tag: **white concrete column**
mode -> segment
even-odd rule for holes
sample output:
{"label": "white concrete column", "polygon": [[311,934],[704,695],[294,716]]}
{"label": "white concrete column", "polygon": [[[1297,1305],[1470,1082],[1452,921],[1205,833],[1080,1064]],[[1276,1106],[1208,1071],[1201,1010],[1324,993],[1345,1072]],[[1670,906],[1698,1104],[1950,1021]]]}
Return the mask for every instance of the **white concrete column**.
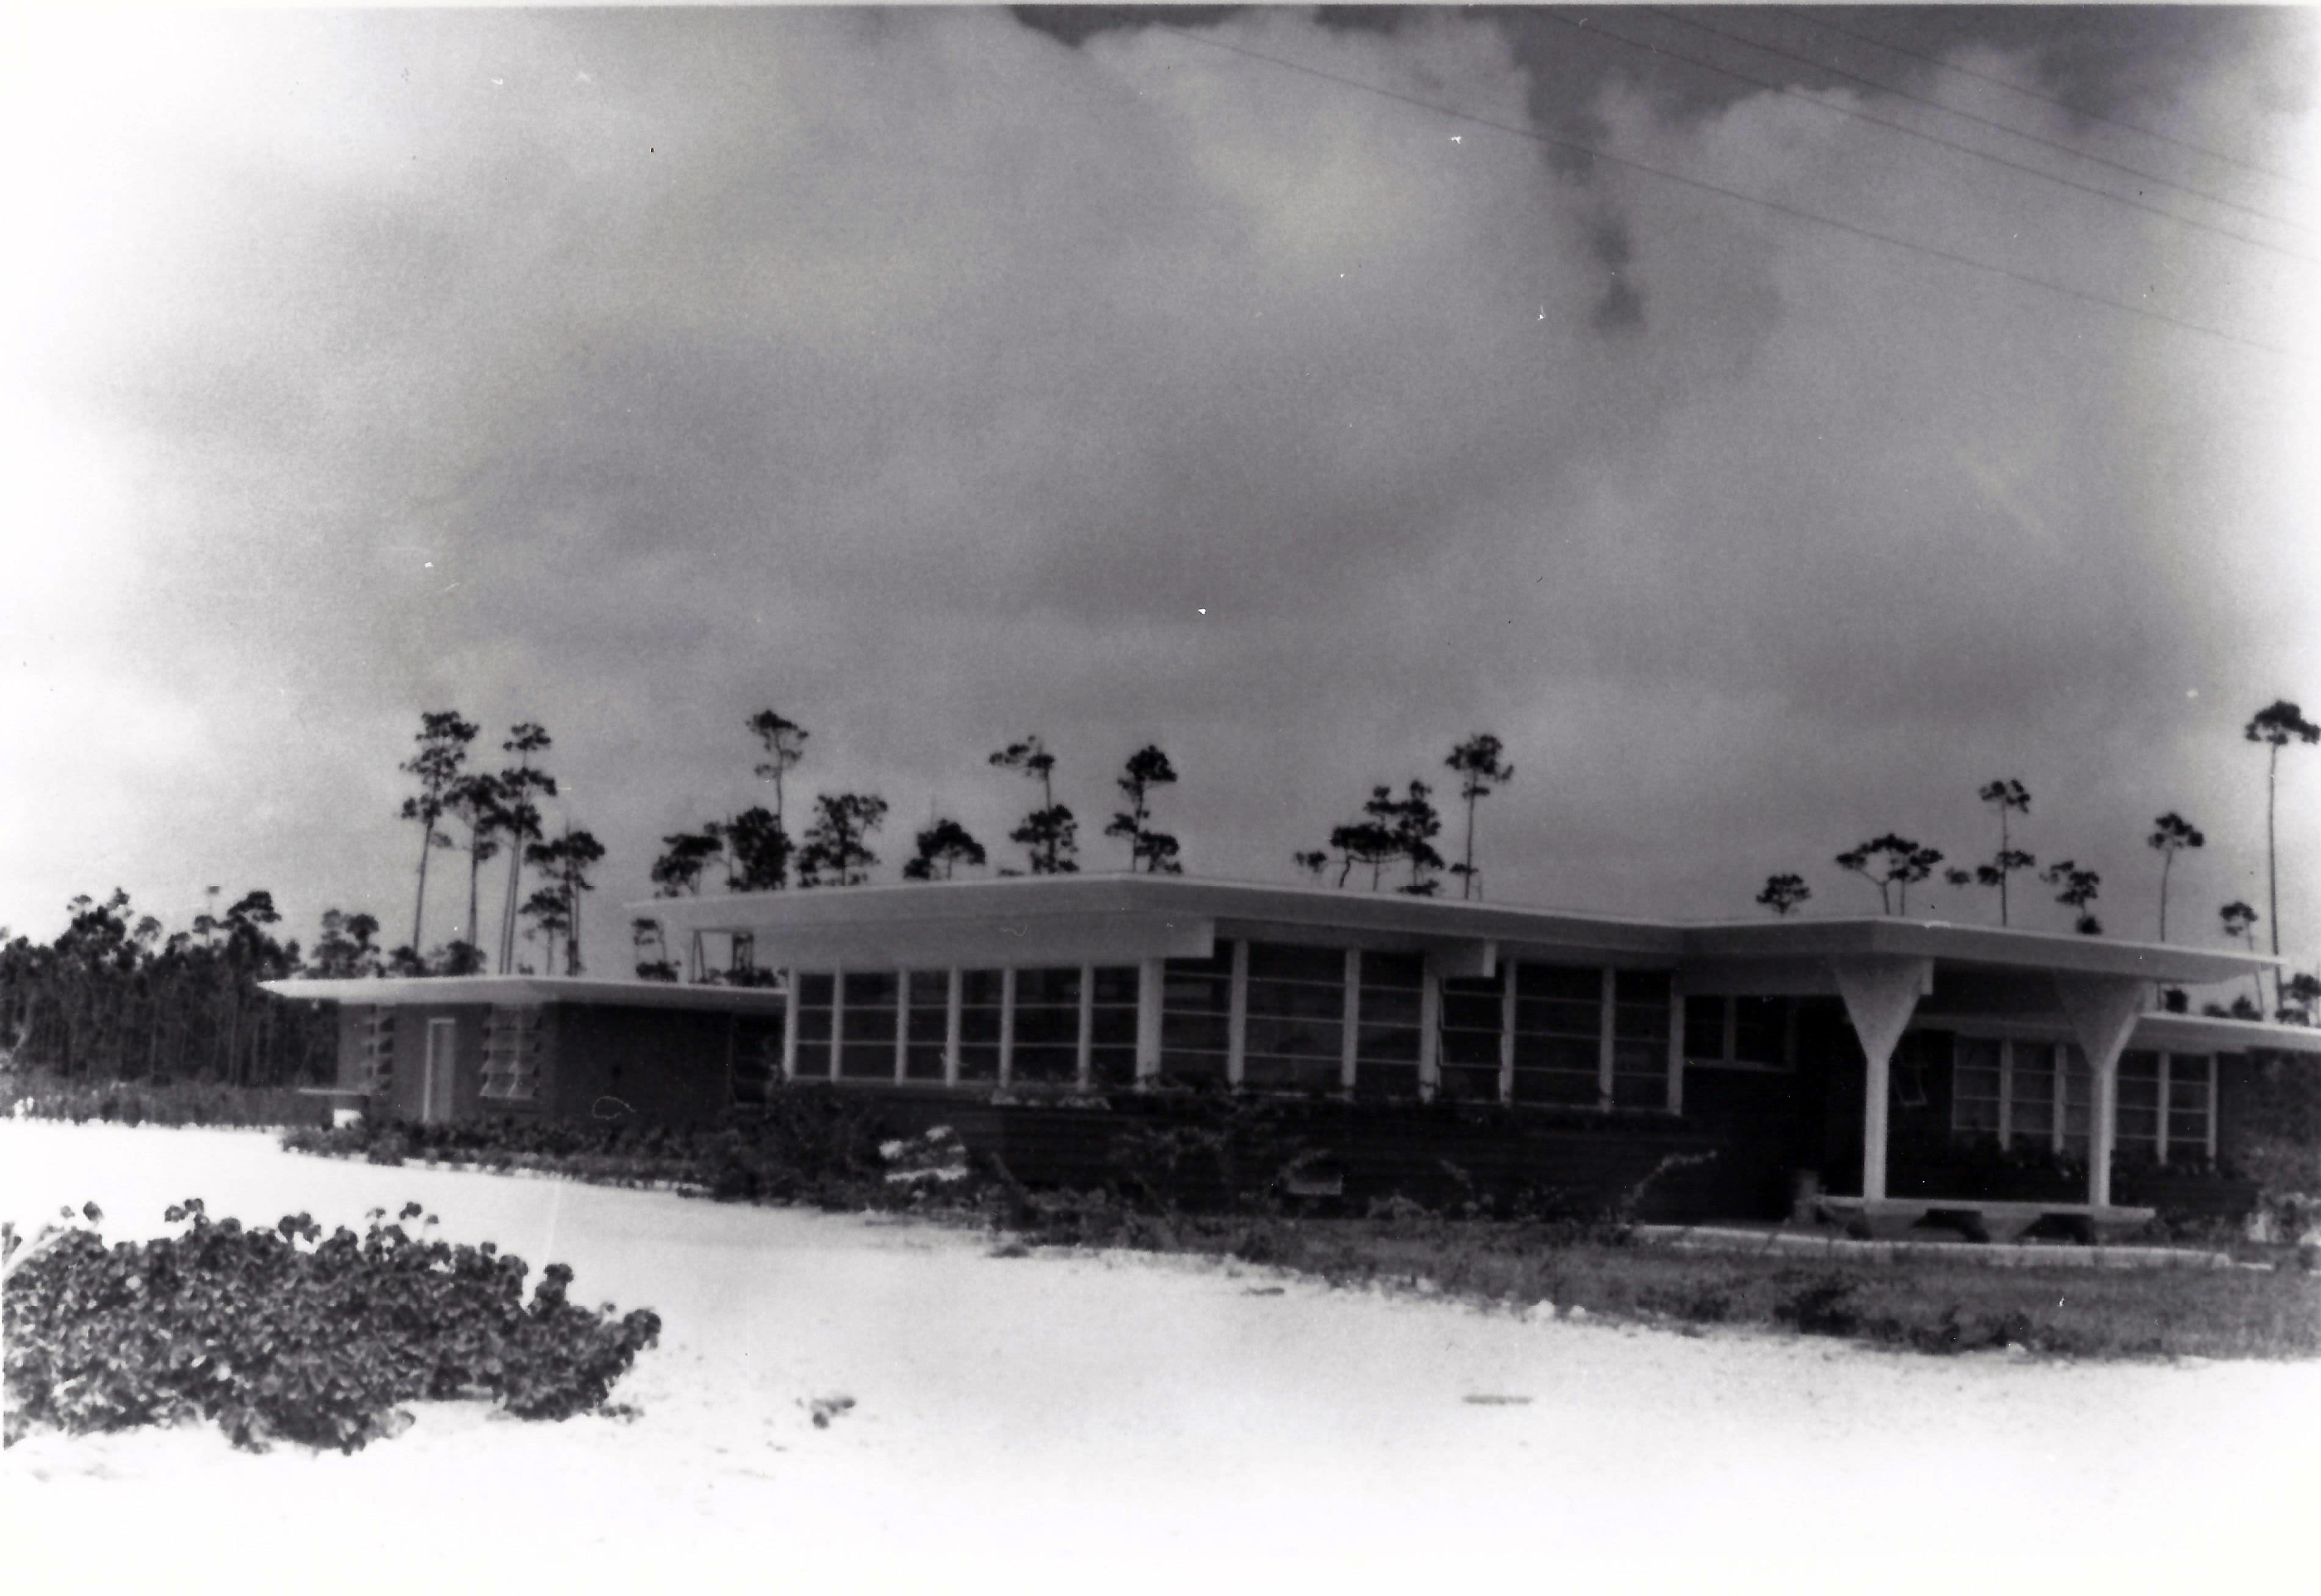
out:
{"label": "white concrete column", "polygon": [[1245,1038],[1247,1016],[1247,991],[1250,944],[1246,939],[1235,939],[1233,943],[1230,986],[1227,1075],[1229,1084],[1236,1088],[1243,1084],[1245,1066]]}
{"label": "white concrete column", "polygon": [[1079,966],[1076,1059],[1076,1083],[1083,1091],[1090,1085],[1092,1072],[1094,966],[1083,964]]}
{"label": "white concrete column", "polygon": [[944,1082],[947,1086],[957,1086],[959,1080],[960,1058],[963,1034],[962,1013],[963,976],[960,969],[954,966],[947,971],[945,1031],[943,1048]]}
{"label": "white concrete column", "polygon": [[906,1066],[912,993],[912,973],[906,969],[897,972],[896,989],[896,1034],[894,1052],[894,1079],[899,1084],[908,1077]]}
{"label": "white concrete column", "polygon": [[828,1045],[828,1055],[824,1075],[834,1081],[842,1075],[845,1010],[844,972],[842,967],[832,972],[831,1035]]}
{"label": "white concrete column", "polygon": [[800,973],[794,966],[784,972],[786,993],[785,1022],[781,1059],[782,1072],[785,1081],[795,1080],[797,1070],[797,1050],[799,1019],[799,991]]}
{"label": "white concrete column", "polygon": [[1683,1112],[1684,1075],[1687,1047],[1685,1026],[1685,996],[1680,976],[1671,973],[1670,997],[1670,1007],[1668,1069],[1667,1111],[1673,1116]]}
{"label": "white concrete column", "polygon": [[1598,1067],[1598,1110],[1608,1111],[1614,1100],[1616,1000],[1616,972],[1606,966],[1600,973],[1600,1000]]}
{"label": "white concrete column", "polygon": [[[2134,979],[2057,973],[2054,979],[2060,1002],[2089,1061],[2091,1076],[2090,1143],[2088,1202],[2099,1209],[2110,1204],[2110,1166],[2116,1133],[2116,1067],[2142,1008],[2144,985]],[[2164,1114],[2166,1085],[2163,1070],[2162,1107]]]}
{"label": "white concrete column", "polygon": [[1424,954],[1422,967],[1419,1069],[1421,1095],[1432,1099],[1439,1092],[1440,1066],[1441,975],[1434,954]]}
{"label": "white concrete column", "polygon": [[1932,959],[1910,957],[1867,956],[1833,961],[1834,977],[1865,1057],[1862,1198],[1881,1201],[1887,1193],[1890,1059],[1921,996],[1932,989]]}
{"label": "white concrete column", "polygon": [[1497,1093],[1502,1104],[1513,1102],[1515,1016],[1515,971],[1513,960],[1502,964],[1498,972],[1502,986],[1502,997],[1500,1011]]}
{"label": "white concrete column", "polygon": [[1349,948],[1344,953],[1342,1020],[1341,1089],[1351,1095],[1354,1091],[1357,1078],[1360,1012],[1361,954],[1358,948]]}
{"label": "white concrete column", "polygon": [[1136,1078],[1141,1084],[1158,1078],[1161,1072],[1163,1002],[1165,993],[1165,960],[1160,957],[1141,960],[1136,1019]]}
{"label": "white concrete column", "polygon": [[1002,970],[1001,1012],[997,1069],[998,1084],[1003,1088],[1012,1084],[1013,1050],[1018,974],[1014,966]]}

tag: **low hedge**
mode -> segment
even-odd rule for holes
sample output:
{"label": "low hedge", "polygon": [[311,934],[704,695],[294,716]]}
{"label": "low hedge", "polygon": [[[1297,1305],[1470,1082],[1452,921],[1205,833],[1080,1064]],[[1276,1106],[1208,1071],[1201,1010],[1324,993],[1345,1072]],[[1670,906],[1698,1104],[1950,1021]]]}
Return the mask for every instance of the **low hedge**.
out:
{"label": "low hedge", "polygon": [[328,1100],[288,1088],[241,1087],[211,1081],[158,1078],[101,1081],[64,1077],[49,1071],[0,1070],[0,1112],[17,1118],[172,1127],[272,1128],[327,1124],[330,1114]]}

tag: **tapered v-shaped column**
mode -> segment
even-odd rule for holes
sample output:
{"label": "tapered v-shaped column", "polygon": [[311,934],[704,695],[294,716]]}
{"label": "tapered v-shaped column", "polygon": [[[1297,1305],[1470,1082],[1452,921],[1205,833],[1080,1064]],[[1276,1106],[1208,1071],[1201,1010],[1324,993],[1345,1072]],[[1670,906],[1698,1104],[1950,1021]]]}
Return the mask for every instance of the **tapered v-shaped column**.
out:
{"label": "tapered v-shaped column", "polygon": [[1919,1000],[1931,988],[1932,959],[1912,957],[1869,956],[1832,961],[1836,983],[1866,1059],[1861,1195],[1866,1200],[1883,1200],[1887,1194],[1890,1060]]}
{"label": "tapered v-shaped column", "polygon": [[2090,1111],[2088,1202],[2098,1209],[2110,1204],[2110,1167],[2116,1130],[2116,1066],[2142,1009],[2145,983],[2130,979],[2057,973],[2054,977],[2059,1001],[2090,1067],[2092,1093]]}

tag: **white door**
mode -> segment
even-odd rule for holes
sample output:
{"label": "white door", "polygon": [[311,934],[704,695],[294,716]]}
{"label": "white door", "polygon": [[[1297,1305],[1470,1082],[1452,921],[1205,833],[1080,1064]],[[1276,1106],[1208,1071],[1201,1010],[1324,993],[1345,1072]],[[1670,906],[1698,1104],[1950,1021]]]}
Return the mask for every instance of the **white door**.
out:
{"label": "white door", "polygon": [[425,1124],[447,1121],[451,1116],[452,1088],[457,1021],[451,1019],[430,1019],[427,1028],[421,1119]]}

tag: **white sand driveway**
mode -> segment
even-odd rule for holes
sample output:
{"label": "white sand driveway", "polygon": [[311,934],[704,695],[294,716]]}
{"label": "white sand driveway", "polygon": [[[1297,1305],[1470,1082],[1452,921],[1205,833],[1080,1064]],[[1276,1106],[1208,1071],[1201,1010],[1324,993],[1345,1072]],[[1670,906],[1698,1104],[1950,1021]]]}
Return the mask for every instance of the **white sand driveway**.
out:
{"label": "white sand driveway", "polygon": [[[2064,1365],[1990,1356],[1937,1360],[1748,1334],[1707,1337],[1518,1319],[1170,1261],[1112,1256],[992,1259],[985,1238],[941,1229],[526,1180],[290,1157],[260,1134],[0,1124],[0,1212],[21,1222],[94,1198],[115,1238],[159,1229],[162,1207],[189,1194],[251,1223],[306,1209],[327,1227],[414,1198],[441,1216],[445,1234],[575,1266],[574,1300],[658,1310],[666,1331],[619,1392],[643,1417],[525,1425],[467,1404],[427,1405],[412,1432],[355,1456],[234,1454],[214,1431],[32,1441],[12,1450],[1,1479],[10,1564],[58,1589],[115,1564],[184,1573],[262,1544],[257,1580],[404,1590],[549,1562],[594,1589],[683,1566],[709,1583],[826,1589],[928,1574],[945,1590],[1008,1570],[1007,1586],[1182,1587],[1188,1571],[1243,1583],[1408,1588],[1413,1576],[1489,1569],[1546,1589],[1583,1570],[1754,1585],[1780,1567],[1886,1590],[2082,1587],[2094,1575],[2310,1582],[2303,1552],[2321,1483],[2321,1366]],[[825,1430],[812,1428],[803,1403],[842,1392],[858,1404]]]}

